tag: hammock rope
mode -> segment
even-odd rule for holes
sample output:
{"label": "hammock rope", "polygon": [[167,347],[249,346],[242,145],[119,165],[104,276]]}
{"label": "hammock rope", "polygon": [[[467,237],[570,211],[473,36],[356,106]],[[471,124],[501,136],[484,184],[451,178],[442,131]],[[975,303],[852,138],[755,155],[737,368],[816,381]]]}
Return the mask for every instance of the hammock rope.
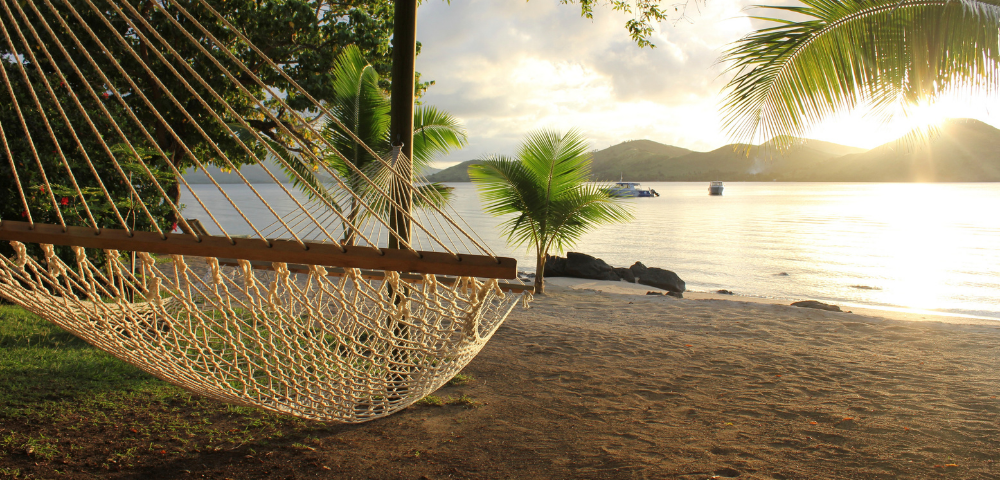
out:
{"label": "hammock rope", "polygon": [[[142,13],[126,0],[0,0],[0,67],[7,123],[0,122],[0,140],[10,179],[24,209],[21,218],[0,218],[0,281],[0,296],[40,315],[91,344],[166,381],[213,399],[324,421],[361,422],[392,414],[442,386],[477,354],[529,289],[516,280],[516,261],[496,255],[418,174],[398,146],[380,154],[337,120],[331,106],[317,100],[205,0],[152,0],[150,13]],[[353,163],[323,132],[322,123],[329,123],[371,158],[367,167]],[[214,234],[184,216],[185,208],[171,192],[183,191],[212,223]],[[258,166],[271,182],[251,181],[239,166]],[[228,185],[210,171],[215,166],[234,172],[240,183]],[[286,100],[293,94],[311,104],[307,109],[292,109]],[[271,122],[273,130],[253,129],[251,119]],[[198,173],[182,174],[181,159],[191,164]],[[281,78],[282,88],[266,82],[264,78]],[[290,188],[276,167],[299,186]],[[205,184],[192,184],[193,175],[204,175]],[[164,225],[167,211],[178,225]],[[337,158],[341,173],[325,159]],[[211,32],[198,18],[215,23]]]}

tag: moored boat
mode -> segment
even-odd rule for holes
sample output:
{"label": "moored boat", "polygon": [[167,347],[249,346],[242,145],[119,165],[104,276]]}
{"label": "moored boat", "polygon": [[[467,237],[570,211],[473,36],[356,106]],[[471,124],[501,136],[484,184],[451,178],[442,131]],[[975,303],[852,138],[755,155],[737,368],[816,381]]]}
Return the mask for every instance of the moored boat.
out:
{"label": "moored boat", "polygon": [[656,197],[660,196],[656,191],[650,188],[640,188],[638,182],[627,182],[621,181],[615,183],[609,190],[612,196],[617,197]]}
{"label": "moored boat", "polygon": [[722,195],[724,187],[722,181],[711,181],[709,188],[709,195]]}

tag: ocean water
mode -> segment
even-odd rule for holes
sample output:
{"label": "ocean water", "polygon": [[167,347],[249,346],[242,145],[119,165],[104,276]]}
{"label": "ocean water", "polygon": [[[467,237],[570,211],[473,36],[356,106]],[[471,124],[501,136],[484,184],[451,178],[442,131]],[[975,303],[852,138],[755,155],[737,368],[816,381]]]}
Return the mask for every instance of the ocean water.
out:
{"label": "ocean water", "polygon": [[[740,295],[792,300],[811,299],[846,305],[952,313],[1000,319],[1000,184],[939,184],[727,183],[723,197],[707,195],[707,182],[646,183],[662,196],[626,200],[634,208],[635,220],[626,225],[602,227],[586,235],[572,250],[594,255],[615,266],[630,266],[635,262],[676,271],[691,291],[730,290]],[[473,184],[455,183],[453,207],[499,255],[517,257],[520,270],[534,271],[533,255],[528,250],[509,247],[496,227],[498,221],[482,212]],[[230,186],[226,190],[252,216],[264,213],[259,202],[244,187]],[[196,186],[209,203],[222,200],[211,186]],[[231,215],[219,219],[242,234],[239,219]],[[198,210],[186,196],[188,215],[198,217]]]}

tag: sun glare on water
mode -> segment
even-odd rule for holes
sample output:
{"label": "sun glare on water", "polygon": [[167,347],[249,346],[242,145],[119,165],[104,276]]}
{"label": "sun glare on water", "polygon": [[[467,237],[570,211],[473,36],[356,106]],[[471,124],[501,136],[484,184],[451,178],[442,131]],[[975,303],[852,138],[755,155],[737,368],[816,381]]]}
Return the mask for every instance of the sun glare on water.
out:
{"label": "sun glare on water", "polygon": [[859,212],[864,209],[866,222],[855,226],[859,235],[867,239],[866,244],[855,260],[861,264],[870,263],[882,265],[880,278],[872,279],[880,289],[878,302],[916,310],[945,310],[963,308],[970,310],[990,310],[990,305],[975,305],[972,299],[981,294],[988,296],[990,286],[982,284],[968,273],[976,270],[982,262],[990,262],[990,254],[977,247],[975,235],[998,224],[992,221],[984,221],[979,211],[968,207],[976,201],[979,190],[937,184],[878,184],[879,197],[867,196],[843,207],[849,211]]}

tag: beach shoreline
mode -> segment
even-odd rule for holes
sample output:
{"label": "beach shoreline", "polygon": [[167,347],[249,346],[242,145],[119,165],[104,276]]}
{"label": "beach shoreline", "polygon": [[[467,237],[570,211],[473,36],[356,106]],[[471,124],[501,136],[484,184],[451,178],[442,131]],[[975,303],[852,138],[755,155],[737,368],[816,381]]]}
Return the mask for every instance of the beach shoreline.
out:
{"label": "beach shoreline", "polygon": [[[839,306],[846,312],[858,315],[896,320],[937,322],[955,324],[982,325],[1000,325],[1000,318],[900,308],[894,307],[878,307],[845,302],[830,302]],[[621,295],[644,296],[649,291],[666,293],[666,291],[642,284],[619,281],[608,281],[584,279],[568,277],[546,277],[546,289],[554,287],[558,290],[592,291],[612,295]],[[752,296],[735,293],[731,295],[713,292],[683,291],[684,299],[695,300],[712,300],[774,305],[788,305],[801,299],[781,299]]]}

